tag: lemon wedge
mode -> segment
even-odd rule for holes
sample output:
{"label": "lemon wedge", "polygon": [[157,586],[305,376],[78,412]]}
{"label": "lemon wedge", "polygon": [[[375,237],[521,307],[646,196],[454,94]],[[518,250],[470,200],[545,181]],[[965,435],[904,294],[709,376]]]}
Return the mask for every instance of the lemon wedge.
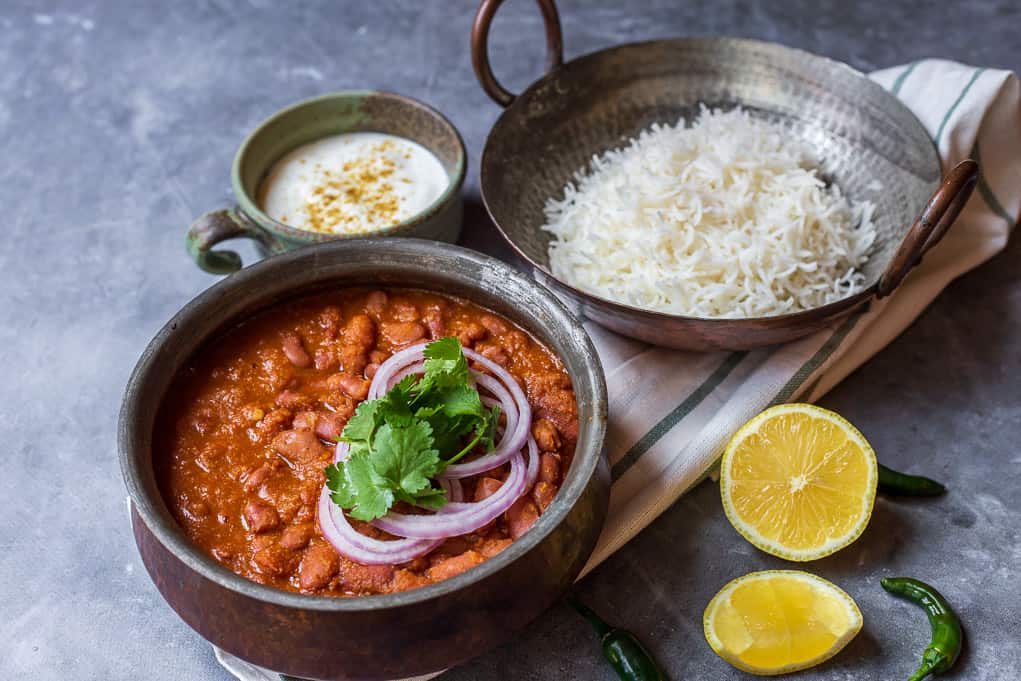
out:
{"label": "lemon wedge", "polygon": [[871,446],[856,428],[836,413],[809,404],[782,404],[767,409],[744,425],[730,440],[721,463],[721,493],[725,513],[736,530],[755,546],[773,555],[794,561],[814,560],[832,554],[857,539],[867,526],[874,505],[878,476],[876,456]]}
{"label": "lemon wedge", "polygon": [[800,571],[765,571],[751,573],[730,582],[711,600],[704,613],[704,631],[707,642],[718,655],[738,669],[758,675],[774,675],[805,669],[819,664],[836,654],[860,631],[863,623],[861,612],[851,597],[838,587],[819,577]]}

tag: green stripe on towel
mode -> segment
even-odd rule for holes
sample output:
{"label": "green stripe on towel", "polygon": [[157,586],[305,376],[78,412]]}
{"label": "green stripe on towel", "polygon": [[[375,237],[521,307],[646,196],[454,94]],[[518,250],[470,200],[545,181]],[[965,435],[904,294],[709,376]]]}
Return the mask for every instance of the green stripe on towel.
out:
{"label": "green stripe on towel", "polygon": [[944,116],[937,130],[934,141],[938,148],[944,130],[951,116],[963,100],[973,85],[986,69],[984,68],[978,68],[974,73],[971,78],[961,91],[959,95]]}
{"label": "green stripe on towel", "polygon": [[694,409],[726,379],[747,355],[747,352],[733,352],[703,382],[698,388],[639,439],[611,469],[611,480],[617,480],[629,470],[639,459],[646,452]]}
{"label": "green stripe on towel", "polygon": [[977,140],[969,155],[979,164],[979,169],[980,173],[977,188],[978,192],[991,210],[1007,222],[1008,229],[1012,229],[1016,221],[1003,206],[995,195],[991,187],[988,183],[982,170],[982,164],[979,145]]}
{"label": "green stripe on towel", "polygon": [[783,388],[779,391],[770,404],[774,405],[788,401],[814,372],[827,360],[840,345],[857,323],[860,318],[867,312],[867,305],[862,311],[854,313],[845,320],[810,359],[797,371]]}
{"label": "green stripe on towel", "polygon": [[898,95],[907,77],[913,72],[920,62],[916,61],[908,65],[901,74],[898,75],[891,87],[891,94]]}

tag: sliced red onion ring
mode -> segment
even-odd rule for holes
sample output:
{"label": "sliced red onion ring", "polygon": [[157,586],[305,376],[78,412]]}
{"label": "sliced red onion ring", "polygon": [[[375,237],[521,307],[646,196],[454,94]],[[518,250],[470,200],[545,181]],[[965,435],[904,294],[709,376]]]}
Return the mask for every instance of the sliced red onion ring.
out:
{"label": "sliced red onion ring", "polygon": [[[480,474],[504,464],[523,448],[528,437],[531,420],[531,408],[526,399],[521,403],[512,398],[513,390],[509,394],[503,384],[492,377],[477,372],[475,376],[478,385],[495,395],[500,401],[501,406],[507,415],[507,429],[494,450],[476,459],[462,463],[452,464],[442,471],[441,477],[456,478],[464,478]],[[518,385],[510,378],[515,387]]]}
{"label": "sliced red onion ring", "polygon": [[437,481],[441,488],[442,488],[446,491],[449,502],[459,502],[463,501],[463,487],[458,479],[454,479],[438,478]]}
{"label": "sliced red onion ring", "polygon": [[526,476],[525,489],[529,491],[535,484],[538,476],[540,460],[540,455],[536,441],[530,434],[527,440],[527,444],[529,455],[528,463],[526,471]]}
{"label": "sliced red onion ring", "polygon": [[361,534],[352,527],[343,512],[331,499],[329,490],[324,486],[318,506],[319,524],[323,535],[339,554],[364,565],[394,565],[410,561],[429,552],[444,540],[401,539],[386,541],[371,538]]}
{"label": "sliced red onion ring", "polygon": [[335,449],[334,462],[339,463],[347,459],[350,447],[348,442],[338,441]]}
{"label": "sliced red onion ring", "polygon": [[381,396],[387,392],[403,379],[410,375],[424,373],[424,362],[415,362],[399,370],[391,377],[381,395]]}
{"label": "sliced red onion ring", "polygon": [[[447,478],[463,478],[480,474],[505,463],[525,446],[531,423],[531,407],[524,393],[513,376],[498,364],[469,348],[462,348],[466,357],[485,368],[492,376],[475,371],[471,372],[479,386],[488,391],[497,399],[507,419],[506,433],[492,452],[471,461],[449,465],[440,476]],[[377,399],[382,396],[394,385],[408,375],[424,370],[424,352],[427,342],[398,351],[379,366],[370,385],[368,399]]]}
{"label": "sliced red onion ring", "polygon": [[386,393],[393,377],[397,372],[411,364],[422,361],[424,357],[424,349],[427,343],[423,343],[399,351],[380,364],[376,371],[371,382],[367,399],[377,399]]}
{"label": "sliced red onion ring", "polygon": [[499,490],[482,501],[471,503],[450,502],[433,514],[427,515],[409,515],[392,512],[371,522],[374,526],[391,534],[416,539],[440,539],[470,533],[494,520],[507,510],[527,489],[527,468],[519,451],[510,458],[511,470],[510,474]]}
{"label": "sliced red onion ring", "polygon": [[[491,375],[472,370],[472,375],[478,386],[493,396],[481,396],[487,406],[500,406],[506,417],[506,427],[493,451],[472,461],[448,466],[436,480],[447,493],[449,502],[434,514],[410,515],[392,512],[372,522],[377,528],[404,539],[389,541],[376,540],[356,532],[340,508],[332,502],[328,488],[324,487],[319,504],[320,525],[324,535],[339,553],[364,564],[394,564],[407,561],[428,552],[448,537],[469,533],[493,521],[503,513],[535,483],[538,473],[540,454],[530,431],[532,412],[526,396],[512,375],[499,365],[473,350],[463,348],[465,356],[487,370]],[[424,343],[396,353],[379,366],[370,385],[368,399],[378,399],[404,377],[424,370]],[[459,479],[480,474],[510,461],[510,475],[494,494],[479,502],[465,503]],[[335,450],[335,462],[343,461],[349,454],[349,444],[340,442]],[[526,464],[521,450],[526,447],[528,451]]]}

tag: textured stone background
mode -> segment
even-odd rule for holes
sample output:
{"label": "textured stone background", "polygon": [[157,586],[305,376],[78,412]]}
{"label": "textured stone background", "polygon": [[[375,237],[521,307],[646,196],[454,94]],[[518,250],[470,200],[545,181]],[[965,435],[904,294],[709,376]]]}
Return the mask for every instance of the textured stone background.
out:
{"label": "textured stone background", "polygon": [[[426,100],[450,116],[466,137],[473,167],[466,191],[477,196],[476,167],[486,133],[499,112],[476,85],[466,50],[473,0],[400,2],[95,2],[0,2],[0,199],[9,238],[0,252],[0,358],[0,435],[4,444],[0,492],[0,679],[225,679],[208,646],[163,604],[141,566],[128,532],[113,433],[120,396],[132,364],[149,338],[182,304],[216,279],[195,269],[183,251],[182,232],[195,215],[230,202],[228,174],[233,151],[246,133],[274,110],[303,97],[341,88],[383,87]],[[956,679],[991,681],[1021,678],[1021,569],[1021,327],[1020,243],[1016,237],[1006,253],[952,285],[909,331],[822,401],[859,424],[888,464],[931,474],[947,482],[953,493],[937,502],[878,503],[871,527],[855,546],[809,568],[839,583],[857,599],[866,617],[866,629],[835,661],[798,678],[815,681],[906,678],[928,636],[921,614],[885,595],[878,586],[879,575],[908,572],[936,582],[960,608],[970,640]],[[865,71],[932,55],[1018,70],[1018,0],[941,3],[916,0],[643,2],[562,0],[568,58],[627,40],[719,32],[775,40],[841,59]],[[753,569],[784,566],[740,540],[724,519],[715,486],[706,484],[693,491],[582,584],[581,596],[645,639],[674,679],[742,679],[709,651],[701,635],[701,609],[724,581]],[[587,627],[563,608],[554,608],[517,640],[447,675],[448,679],[611,679]],[[498,74],[515,89],[539,74],[542,44],[538,13],[529,0],[511,0],[495,22],[493,56]],[[474,202],[464,242],[491,253],[507,254]]]}

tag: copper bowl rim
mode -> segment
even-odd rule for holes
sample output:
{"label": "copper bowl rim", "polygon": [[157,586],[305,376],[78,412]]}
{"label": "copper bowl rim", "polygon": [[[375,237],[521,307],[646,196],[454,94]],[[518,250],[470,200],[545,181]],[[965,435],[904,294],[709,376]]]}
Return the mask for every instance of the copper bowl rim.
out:
{"label": "copper bowl rim", "polygon": [[[504,239],[517,254],[556,285],[577,298],[611,310],[624,316],[641,317],[653,322],[670,322],[729,325],[736,323],[761,324],[810,322],[846,311],[871,298],[878,292],[880,277],[860,291],[836,301],[812,308],[777,315],[753,317],[700,317],[662,312],[615,301],[579,288],[567,282],[524,252],[495,217],[486,196],[486,183],[484,179],[487,167],[487,158],[492,152],[489,141],[509,116],[513,116],[533,92],[548,85],[558,74],[560,70],[571,65],[598,59],[615,52],[661,45],[725,41],[737,44],[775,49],[796,53],[800,57],[844,70],[862,81],[863,85],[877,91],[909,115],[914,124],[924,131],[921,122],[903,103],[857,69],[843,62],[804,50],[769,41],[725,36],[693,36],[632,42],[606,48],[577,57],[542,75],[524,90],[503,110],[490,130],[480,160],[480,193],[488,215]],[[935,144],[931,143],[937,173],[942,171],[942,163]],[[906,235],[910,224],[903,228]]]}
{"label": "copper bowl rim", "polygon": [[[191,300],[163,326],[146,347],[134,369],[126,387],[118,422],[118,451],[123,478],[134,510],[156,539],[194,572],[226,589],[272,605],[295,609],[354,613],[423,604],[482,581],[508,566],[540,543],[564,521],[597,472],[603,456],[607,421],[607,394],[601,364],[590,338],[570,311],[549,290],[495,258],[462,247],[421,239],[395,237],[358,240],[343,240],[313,245],[276,255],[222,279]],[[551,505],[530,530],[503,551],[474,568],[452,578],[428,586],[391,594],[346,597],[316,596],[285,591],[251,581],[222,566],[192,543],[171,515],[157,489],[154,496],[148,483],[155,484],[135,462],[130,439],[139,428],[139,412],[144,401],[164,398],[142,394],[142,389],[159,363],[165,345],[188,328],[226,289],[248,286],[285,268],[313,266],[334,252],[363,250],[396,251],[471,262],[474,267],[489,268],[498,276],[524,286],[532,300],[546,307],[556,323],[569,330],[572,359],[582,367],[590,390],[585,399],[591,413],[581,419],[577,449],[567,478]],[[232,319],[221,325],[219,330],[239,321]],[[199,346],[219,331],[215,331],[199,342]],[[431,270],[422,264],[423,274]],[[561,357],[566,369],[569,360]],[[484,283],[473,284],[481,289]]]}

